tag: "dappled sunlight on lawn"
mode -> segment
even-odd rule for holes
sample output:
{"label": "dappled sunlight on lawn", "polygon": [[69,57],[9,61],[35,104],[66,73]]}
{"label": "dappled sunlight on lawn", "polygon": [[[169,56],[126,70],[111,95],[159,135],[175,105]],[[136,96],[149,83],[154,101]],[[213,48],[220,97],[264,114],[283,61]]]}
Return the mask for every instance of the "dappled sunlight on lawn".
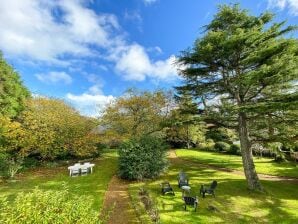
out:
{"label": "dappled sunlight on lawn", "polygon": [[[241,156],[229,155],[221,153],[210,152],[194,150],[179,149],[175,151],[178,157],[192,161],[225,168],[238,170],[242,171],[243,169],[242,164],[242,160]],[[298,178],[298,167],[296,164],[289,162],[278,163],[273,161],[273,159],[269,158],[259,158],[255,157],[254,162],[256,167],[256,171],[263,174],[281,176],[293,177]]]}
{"label": "dappled sunlight on lawn", "polygon": [[[242,223],[297,223],[298,219],[297,209],[298,211],[298,191],[297,184],[280,181],[275,181],[263,180],[261,181],[266,190],[266,193],[251,192],[247,189],[247,185],[244,176],[236,175],[232,173],[216,170],[202,166],[177,158],[172,158],[168,171],[159,178],[155,180],[131,184],[131,192],[136,193],[141,186],[149,189],[151,197],[153,197],[158,206],[161,219],[161,223]],[[184,211],[184,204],[182,200],[182,193],[177,184],[177,174],[182,170],[189,176],[192,196],[199,196],[199,191],[201,184],[209,184],[214,180],[218,180],[218,186],[215,192],[216,197],[214,198],[208,194],[205,198],[199,197],[199,203],[197,212],[191,207],[187,207],[187,211]],[[159,184],[164,181],[169,181],[175,192],[175,196],[170,194],[162,196],[161,189]],[[217,210],[210,210],[210,207],[215,207]]]}

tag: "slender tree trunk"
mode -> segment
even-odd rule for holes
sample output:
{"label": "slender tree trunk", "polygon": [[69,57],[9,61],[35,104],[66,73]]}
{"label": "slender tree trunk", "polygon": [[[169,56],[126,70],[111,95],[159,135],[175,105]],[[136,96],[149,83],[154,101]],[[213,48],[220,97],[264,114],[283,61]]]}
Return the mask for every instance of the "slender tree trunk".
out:
{"label": "slender tree trunk", "polygon": [[187,148],[190,149],[190,144],[189,131],[189,125],[187,125]]}
{"label": "slender tree trunk", "polygon": [[256,172],[254,163],[253,158],[251,146],[249,139],[249,134],[247,126],[247,121],[246,114],[242,112],[240,112],[238,117],[239,121],[239,135],[241,147],[242,160],[243,164],[244,171],[248,185],[248,188],[252,190],[260,190],[262,191],[263,189],[260,183],[258,176]]}

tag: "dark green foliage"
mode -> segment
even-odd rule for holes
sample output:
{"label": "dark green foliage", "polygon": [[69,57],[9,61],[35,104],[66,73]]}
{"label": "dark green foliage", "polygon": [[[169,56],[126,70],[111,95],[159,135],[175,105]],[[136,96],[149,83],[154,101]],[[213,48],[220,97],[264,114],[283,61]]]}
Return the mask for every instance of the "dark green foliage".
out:
{"label": "dark green foliage", "polygon": [[235,155],[240,155],[241,154],[241,150],[239,145],[233,144],[231,145],[230,146],[230,147],[228,151],[228,153]]}
{"label": "dark green foliage", "polygon": [[233,130],[225,128],[210,128],[206,133],[206,139],[211,139],[215,142],[221,141],[224,142],[231,144],[232,144],[232,142],[236,140],[236,136]]}
{"label": "dark green foliage", "polygon": [[30,94],[27,88],[23,84],[18,73],[6,62],[0,51],[0,115],[6,116],[12,118],[16,117],[24,108],[24,104],[25,100]]}
{"label": "dark green foliage", "polygon": [[229,150],[230,146],[228,143],[224,142],[216,142],[214,146],[214,149],[219,152],[225,151],[225,152]]}
{"label": "dark green foliage", "polygon": [[119,149],[119,174],[122,178],[132,180],[141,180],[145,178],[153,178],[158,176],[167,166],[166,153],[167,146],[162,139],[156,137],[148,136],[144,136],[139,139],[134,139],[126,142],[121,145]]}

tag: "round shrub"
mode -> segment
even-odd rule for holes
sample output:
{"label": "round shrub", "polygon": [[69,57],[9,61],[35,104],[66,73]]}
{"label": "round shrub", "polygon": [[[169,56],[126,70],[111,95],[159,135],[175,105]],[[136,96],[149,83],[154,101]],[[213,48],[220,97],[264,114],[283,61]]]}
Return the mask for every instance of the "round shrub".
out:
{"label": "round shrub", "polygon": [[232,144],[232,146],[231,144],[228,152],[231,154],[236,155],[240,155],[241,151],[240,146],[235,144]]}
{"label": "round shrub", "polygon": [[157,137],[149,136],[144,136],[139,139],[133,139],[129,141],[124,143],[120,146],[119,153],[119,173],[120,177],[124,179],[135,180],[141,180],[145,178],[153,178],[158,176],[167,166],[166,153],[167,146],[163,140]]}
{"label": "round shrub", "polygon": [[230,147],[230,145],[228,143],[224,142],[216,142],[214,146],[214,149],[219,152],[226,151],[228,151]]}
{"label": "round shrub", "polygon": [[57,191],[43,191],[36,188],[33,192],[24,194],[25,193],[19,193],[13,203],[8,201],[8,199],[4,197],[0,197],[0,217],[1,223],[12,223],[16,224],[31,223],[39,223],[50,224],[54,223],[59,224],[70,224],[74,223],[89,224],[94,224],[99,223],[98,212],[92,209],[92,198],[83,195],[79,197],[69,194],[67,190]]}

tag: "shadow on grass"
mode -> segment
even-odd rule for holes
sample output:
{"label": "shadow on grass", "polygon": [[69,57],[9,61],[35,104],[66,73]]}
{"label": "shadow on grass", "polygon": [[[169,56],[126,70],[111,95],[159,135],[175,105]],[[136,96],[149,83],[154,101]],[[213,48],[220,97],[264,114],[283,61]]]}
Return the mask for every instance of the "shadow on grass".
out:
{"label": "shadow on grass", "polygon": [[[226,172],[215,170],[209,167],[200,166],[200,164],[189,163],[179,158],[173,158],[167,173],[166,173],[159,178],[153,181],[149,181],[144,183],[158,202],[161,219],[162,223],[249,223],[298,223],[298,218],[297,213],[298,207],[297,200],[298,193],[297,184],[283,181],[278,181],[262,180],[261,182],[266,189],[266,193],[260,193],[247,190],[247,184],[244,176]],[[191,192],[191,196],[199,196],[199,191],[201,184],[210,184],[212,180],[218,180],[218,185],[216,192],[216,197],[208,196],[204,199],[200,197],[198,211],[194,213],[193,208],[188,207],[188,211],[184,211],[184,204],[182,200],[182,192],[177,186],[177,175],[182,170],[187,174],[190,180]],[[166,180],[170,182],[175,192],[175,196],[167,195],[165,196],[161,195],[159,183]],[[214,210],[209,208],[215,208]]]}

